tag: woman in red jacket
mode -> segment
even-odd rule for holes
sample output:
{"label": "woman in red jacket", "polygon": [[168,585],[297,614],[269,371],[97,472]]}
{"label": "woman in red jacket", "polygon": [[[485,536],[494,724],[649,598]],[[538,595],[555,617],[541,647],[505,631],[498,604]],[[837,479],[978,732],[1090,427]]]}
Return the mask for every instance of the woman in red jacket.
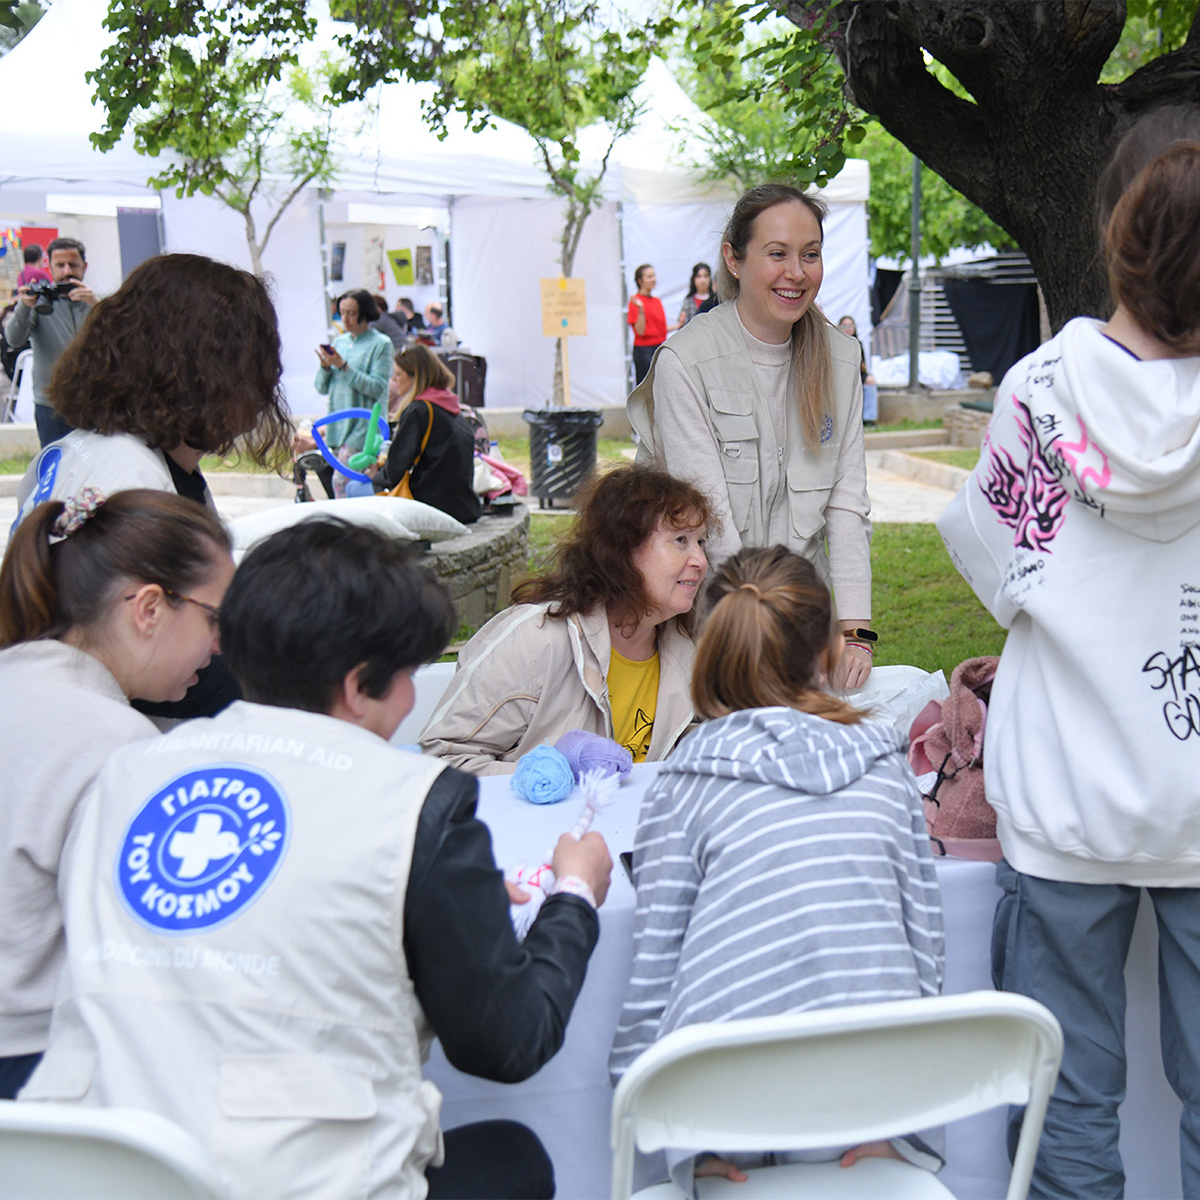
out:
{"label": "woman in red jacket", "polygon": [[650,294],[656,283],[656,274],[651,264],[641,264],[635,271],[635,283],[638,291],[630,300],[627,319],[634,332],[633,360],[635,371],[635,384],[640,383],[648,371],[656,349],[667,339],[667,324],[661,301]]}

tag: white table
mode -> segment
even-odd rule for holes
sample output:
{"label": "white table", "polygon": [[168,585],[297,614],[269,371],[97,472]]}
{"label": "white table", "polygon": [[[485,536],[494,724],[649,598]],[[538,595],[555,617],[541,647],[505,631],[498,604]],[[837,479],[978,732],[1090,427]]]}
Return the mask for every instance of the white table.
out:
{"label": "white table", "polygon": [[[606,1063],[631,967],[635,893],[618,863],[601,917],[601,936],[559,1054],[533,1078],[519,1085],[496,1084],[465,1076],[450,1067],[436,1045],[426,1073],[444,1093],[442,1128],[501,1116],[521,1121],[538,1133],[555,1164],[560,1200],[594,1200],[608,1195],[610,1176],[609,1127],[611,1096]],[[1181,1195],[1178,1155],[1179,1104],[1163,1077],[1158,1047],[1156,936],[1152,916],[1144,903],[1127,971],[1129,1079],[1121,1145],[1128,1177],[1127,1200],[1163,1200]],[[939,864],[947,944],[945,991],[953,993],[990,988],[990,941],[992,914],[997,896],[992,865],[945,858]],[[503,868],[535,863],[576,820],[581,804],[575,796],[558,806],[539,807],[520,800],[511,791],[507,775],[481,779],[480,816],[491,828],[497,861]],[[1008,1174],[1002,1110],[952,1125],[947,1134],[948,1163],[940,1178],[960,1200],[986,1200],[1004,1196]],[[641,796],[658,766],[636,766],[613,805],[601,814],[596,825],[614,853],[632,848]]]}

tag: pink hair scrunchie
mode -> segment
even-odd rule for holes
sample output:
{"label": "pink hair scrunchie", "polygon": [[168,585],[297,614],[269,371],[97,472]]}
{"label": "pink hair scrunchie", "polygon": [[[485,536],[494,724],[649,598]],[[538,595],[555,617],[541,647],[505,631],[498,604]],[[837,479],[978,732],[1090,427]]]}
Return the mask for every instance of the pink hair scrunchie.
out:
{"label": "pink hair scrunchie", "polygon": [[51,545],[65,540],[78,531],[106,502],[106,497],[98,488],[86,487],[76,495],[67,498],[64,502],[63,510],[52,525],[49,540]]}

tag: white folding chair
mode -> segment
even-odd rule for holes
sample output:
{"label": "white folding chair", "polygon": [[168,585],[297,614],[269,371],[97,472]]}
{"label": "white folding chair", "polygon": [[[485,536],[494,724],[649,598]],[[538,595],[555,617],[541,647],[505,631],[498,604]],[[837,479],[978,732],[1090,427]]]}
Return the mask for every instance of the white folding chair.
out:
{"label": "white folding chair", "polygon": [[196,1139],[158,1114],[127,1108],[102,1109],[56,1103],[0,1101],[0,1200],[178,1200],[223,1200],[228,1194],[214,1166]]}
{"label": "white folding chair", "polygon": [[413,709],[404,719],[390,740],[393,745],[402,745],[415,743],[428,720],[438,706],[455,673],[456,663],[429,663],[418,668],[413,677],[415,692]]}
{"label": "white folding chair", "polygon": [[[613,1200],[631,1195],[635,1146],[646,1153],[664,1149],[735,1152],[799,1150],[860,1143],[904,1135],[1007,1104],[1028,1105],[1007,1193],[1008,1200],[1022,1200],[1027,1192],[1046,1109],[1062,1056],[1062,1034],[1057,1020],[1043,1005],[1019,995],[986,991],[685,1027],[668,1035],[634,1062],[616,1088],[612,1118]],[[698,1180],[700,1197],[852,1197],[915,1200],[952,1195],[929,1171],[891,1159],[864,1159],[847,1169],[835,1163],[781,1165],[753,1171],[749,1184],[706,1178]],[[669,1183],[637,1193],[646,1200],[680,1196],[678,1188]]]}
{"label": "white folding chair", "polygon": [[26,349],[18,354],[14,366],[12,378],[8,392],[4,400],[3,412],[0,416],[0,422],[10,422],[16,420],[16,411],[21,389],[22,379],[26,372],[32,369],[33,357],[33,349]]}

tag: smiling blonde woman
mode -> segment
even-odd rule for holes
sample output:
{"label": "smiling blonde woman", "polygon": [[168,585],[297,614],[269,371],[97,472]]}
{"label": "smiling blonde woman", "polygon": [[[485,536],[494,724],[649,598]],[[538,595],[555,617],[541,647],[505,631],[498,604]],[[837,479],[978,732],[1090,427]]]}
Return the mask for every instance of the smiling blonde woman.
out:
{"label": "smiling blonde woman", "polygon": [[715,566],[742,547],[780,543],[810,559],[832,591],[848,645],[836,682],[854,687],[865,682],[872,664],[870,541],[858,347],[832,327],[815,303],[822,282],[823,202],[788,186],[770,184],[751,189],[738,200],[725,231],[715,285],[722,304],[692,320],[660,349],[648,374],[629,398],[629,415],[645,455],[713,496],[724,531],[709,548]]}

